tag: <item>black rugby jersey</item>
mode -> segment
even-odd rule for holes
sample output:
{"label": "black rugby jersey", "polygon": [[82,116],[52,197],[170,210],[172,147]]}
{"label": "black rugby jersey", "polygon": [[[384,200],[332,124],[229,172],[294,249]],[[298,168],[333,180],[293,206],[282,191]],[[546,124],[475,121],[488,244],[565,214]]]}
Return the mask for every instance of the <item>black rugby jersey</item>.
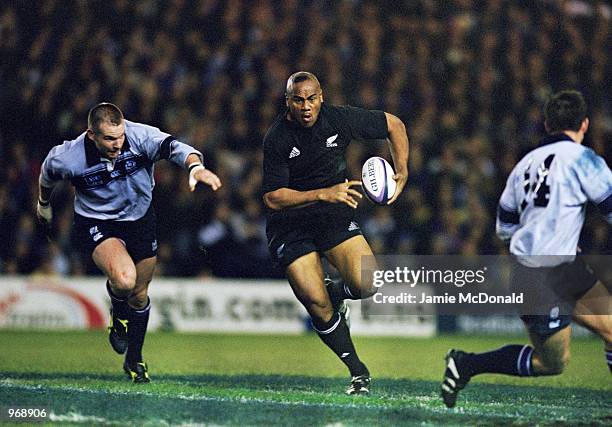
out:
{"label": "black rugby jersey", "polygon": [[[308,129],[286,119],[287,111],[278,116],[264,138],[263,190],[264,194],[284,187],[300,191],[329,187],[344,181],[347,177],[345,153],[350,142],[355,139],[385,139],[389,135],[385,113],[379,110],[370,110],[349,106],[336,106],[322,103],[320,113],[315,124]],[[278,211],[268,210],[268,218],[289,211],[310,211],[328,204],[321,201],[304,208]]]}

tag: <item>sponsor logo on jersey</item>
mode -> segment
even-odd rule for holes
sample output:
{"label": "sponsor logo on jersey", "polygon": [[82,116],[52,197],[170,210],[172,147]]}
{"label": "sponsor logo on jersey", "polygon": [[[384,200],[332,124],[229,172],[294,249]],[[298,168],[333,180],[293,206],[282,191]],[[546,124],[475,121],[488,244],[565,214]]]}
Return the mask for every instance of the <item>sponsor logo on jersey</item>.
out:
{"label": "sponsor logo on jersey", "polygon": [[86,184],[86,185],[91,187],[101,185],[103,184],[103,180],[102,176],[98,175],[90,175],[88,176],[84,176],[83,178]]}
{"label": "sponsor logo on jersey", "polygon": [[107,166],[103,169],[98,165],[85,171],[83,175],[72,178],[71,183],[80,190],[87,190],[105,186],[114,180],[136,174],[141,169],[149,166],[153,163],[143,154],[135,155],[131,153],[121,155],[114,163],[110,162],[105,162]]}
{"label": "sponsor logo on jersey", "polygon": [[348,231],[352,231],[360,229],[359,228],[359,226],[355,221],[351,221],[348,228]]}
{"label": "sponsor logo on jersey", "polygon": [[294,147],[293,147],[289,155],[289,159],[299,156],[301,153],[298,148]]}
{"label": "sponsor logo on jersey", "polygon": [[335,142],[333,142],[337,139],[338,135],[339,134],[336,134],[331,136],[326,139],[326,147],[329,148],[333,147],[337,147],[339,145]]}
{"label": "sponsor logo on jersey", "polygon": [[131,159],[129,159],[125,161],[125,169],[128,174],[138,167],[138,166],[137,162]]}
{"label": "sponsor logo on jersey", "polygon": [[100,233],[95,234],[93,237],[94,242],[96,242],[102,238],[103,236],[103,234],[99,232]]}
{"label": "sponsor logo on jersey", "polygon": [[559,318],[558,320],[552,321],[549,322],[549,329],[554,329],[560,326],[560,322]]}
{"label": "sponsor logo on jersey", "polygon": [[559,316],[559,308],[560,307],[556,306],[551,309],[549,319],[549,329],[553,329],[559,327],[561,319],[560,321]]}

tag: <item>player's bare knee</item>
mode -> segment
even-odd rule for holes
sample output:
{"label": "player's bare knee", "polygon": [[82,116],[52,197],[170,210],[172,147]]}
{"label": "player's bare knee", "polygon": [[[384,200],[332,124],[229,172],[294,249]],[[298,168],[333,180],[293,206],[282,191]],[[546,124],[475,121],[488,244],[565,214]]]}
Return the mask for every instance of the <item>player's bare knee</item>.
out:
{"label": "player's bare knee", "polygon": [[135,271],[126,270],[122,270],[114,273],[112,277],[110,278],[111,286],[118,294],[127,294],[131,293],[134,289],[136,284],[136,275]]}

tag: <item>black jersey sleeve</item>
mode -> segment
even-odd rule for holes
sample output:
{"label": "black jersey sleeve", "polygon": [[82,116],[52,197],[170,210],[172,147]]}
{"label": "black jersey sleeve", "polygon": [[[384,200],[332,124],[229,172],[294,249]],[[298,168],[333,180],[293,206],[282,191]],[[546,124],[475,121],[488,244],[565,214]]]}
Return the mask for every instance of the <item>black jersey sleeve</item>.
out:
{"label": "black jersey sleeve", "polygon": [[388,137],[388,130],[386,117],[384,111],[378,110],[369,110],[357,107],[349,106],[336,106],[335,108],[337,115],[353,139],[384,139]]}
{"label": "black jersey sleeve", "polygon": [[285,187],[288,187],[289,183],[289,168],[286,156],[282,155],[281,150],[282,146],[278,140],[269,133],[264,139],[263,177],[263,194]]}

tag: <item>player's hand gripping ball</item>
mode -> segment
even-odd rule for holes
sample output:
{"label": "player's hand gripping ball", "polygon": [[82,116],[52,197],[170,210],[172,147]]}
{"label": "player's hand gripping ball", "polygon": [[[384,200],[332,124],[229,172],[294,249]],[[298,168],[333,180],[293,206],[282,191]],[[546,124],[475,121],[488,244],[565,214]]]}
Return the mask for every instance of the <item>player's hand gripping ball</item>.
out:
{"label": "player's hand gripping ball", "polygon": [[362,171],[362,187],[366,196],[374,203],[380,205],[386,205],[396,192],[396,183],[393,177],[395,173],[391,165],[384,159],[380,157],[371,157],[363,164]]}

